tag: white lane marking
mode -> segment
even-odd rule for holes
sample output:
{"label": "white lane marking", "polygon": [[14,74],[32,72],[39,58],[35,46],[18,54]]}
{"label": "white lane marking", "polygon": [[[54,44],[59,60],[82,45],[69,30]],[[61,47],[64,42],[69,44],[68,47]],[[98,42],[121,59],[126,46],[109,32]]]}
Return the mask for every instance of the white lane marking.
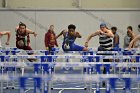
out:
{"label": "white lane marking", "polygon": [[63,89],[59,91],[59,93],[63,93],[61,92],[64,91],[64,89]]}

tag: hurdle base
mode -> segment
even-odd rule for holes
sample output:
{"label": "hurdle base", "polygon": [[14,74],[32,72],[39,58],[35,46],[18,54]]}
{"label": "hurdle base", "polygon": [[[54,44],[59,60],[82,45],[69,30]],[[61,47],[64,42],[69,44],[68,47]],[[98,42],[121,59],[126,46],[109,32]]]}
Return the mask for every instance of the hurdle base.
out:
{"label": "hurdle base", "polygon": [[84,90],[87,90],[87,87],[85,87]]}
{"label": "hurdle base", "polygon": [[88,88],[53,88],[53,90],[62,90],[60,89],[69,90],[86,90]]}
{"label": "hurdle base", "polygon": [[8,86],[3,89],[14,89],[16,88],[12,86]]}
{"label": "hurdle base", "polygon": [[[124,90],[124,88],[114,88],[117,90]],[[139,89],[137,88],[131,88],[129,89],[135,90]],[[106,88],[100,88],[100,90],[106,90]],[[91,88],[95,90],[97,89],[95,88]]]}
{"label": "hurdle base", "polygon": [[[35,88],[33,87],[28,87],[27,89],[33,90]],[[14,87],[15,90],[21,89],[18,87]],[[12,87],[8,87],[8,90],[9,89],[13,88]],[[7,87],[3,87],[3,89],[6,89]]]}

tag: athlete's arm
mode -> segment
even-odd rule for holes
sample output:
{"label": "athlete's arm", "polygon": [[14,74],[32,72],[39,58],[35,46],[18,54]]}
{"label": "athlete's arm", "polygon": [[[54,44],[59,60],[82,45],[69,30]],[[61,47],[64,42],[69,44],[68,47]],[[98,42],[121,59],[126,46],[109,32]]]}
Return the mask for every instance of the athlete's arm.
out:
{"label": "athlete's arm", "polygon": [[134,45],[135,47],[134,43],[135,45],[137,41],[140,40],[140,35],[139,35],[135,37],[130,43],[128,47],[129,49],[133,48]]}
{"label": "athlete's arm", "polygon": [[26,29],[26,32],[29,34],[34,34],[35,37],[38,35],[33,31],[29,29]]}
{"label": "athlete's arm", "polygon": [[97,31],[91,34],[87,39],[85,43],[85,47],[88,47],[88,43],[91,39],[91,38],[100,34],[100,31],[98,29]]}
{"label": "athlete's arm", "polygon": [[0,35],[7,35],[7,42],[4,44],[9,45],[9,41],[11,36],[11,32],[9,31],[2,31],[4,32],[0,32]]}
{"label": "athlete's arm", "polygon": [[75,37],[79,38],[83,38],[82,37],[79,32],[75,32]]}
{"label": "athlete's arm", "polygon": [[56,36],[56,40],[58,38],[66,32],[66,30],[62,30],[61,33]]}

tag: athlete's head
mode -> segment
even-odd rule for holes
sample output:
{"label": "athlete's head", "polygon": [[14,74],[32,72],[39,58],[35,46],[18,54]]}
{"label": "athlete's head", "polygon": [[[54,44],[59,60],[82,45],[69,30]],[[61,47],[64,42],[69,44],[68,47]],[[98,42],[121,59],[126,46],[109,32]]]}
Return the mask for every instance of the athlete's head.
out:
{"label": "athlete's head", "polygon": [[107,29],[107,25],[105,23],[101,23],[100,25],[100,29],[103,31],[105,31]]}
{"label": "athlete's head", "polygon": [[138,30],[140,33],[140,23],[138,26]]}
{"label": "athlete's head", "polygon": [[128,26],[127,29],[127,34],[130,38],[132,36],[133,30],[132,26]]}
{"label": "athlete's head", "polygon": [[50,31],[54,31],[54,25],[50,25],[49,29]]}
{"label": "athlete's head", "polygon": [[112,33],[115,34],[116,34],[117,28],[118,27],[111,27]]}
{"label": "athlete's head", "polygon": [[76,26],[72,24],[71,23],[68,27],[68,32],[70,35],[74,35],[75,33]]}
{"label": "athlete's head", "polygon": [[132,26],[128,26],[127,29],[127,31],[133,31],[133,30]]}
{"label": "athlete's head", "polygon": [[26,29],[26,24],[25,24],[21,22],[19,24],[19,30],[21,31],[25,31]]}

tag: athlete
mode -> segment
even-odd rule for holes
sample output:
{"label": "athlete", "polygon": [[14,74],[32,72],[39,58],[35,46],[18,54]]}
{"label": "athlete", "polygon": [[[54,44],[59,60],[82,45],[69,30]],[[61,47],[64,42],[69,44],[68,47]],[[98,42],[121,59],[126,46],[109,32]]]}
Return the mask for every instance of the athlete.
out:
{"label": "athlete", "polygon": [[63,30],[57,37],[56,35],[56,39],[62,35],[63,35],[64,39],[63,40],[62,49],[65,51],[88,51],[88,48],[75,44],[76,37],[77,38],[81,38],[82,37],[79,32],[75,31],[76,27],[75,25],[71,24],[68,26],[68,32],[67,30]]}

